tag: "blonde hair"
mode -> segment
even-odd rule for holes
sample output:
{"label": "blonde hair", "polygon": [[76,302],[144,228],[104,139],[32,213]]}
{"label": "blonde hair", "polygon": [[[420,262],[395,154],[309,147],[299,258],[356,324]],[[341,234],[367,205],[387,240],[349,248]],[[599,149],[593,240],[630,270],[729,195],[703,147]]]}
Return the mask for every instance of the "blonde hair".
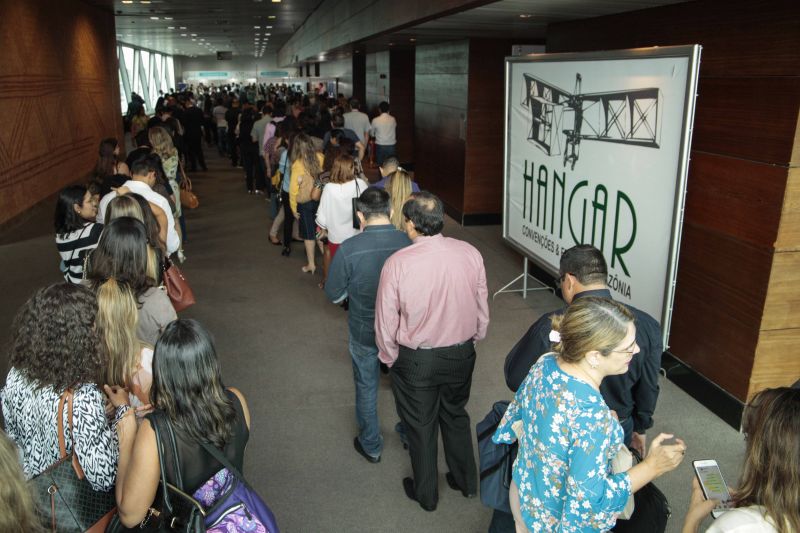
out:
{"label": "blonde hair", "polygon": [[132,217],[144,223],[144,215],[138,201],[133,197],[126,195],[119,195],[112,199],[108,206],[104,221],[106,224],[117,218],[124,217]]}
{"label": "blonde hair", "polygon": [[43,531],[36,512],[34,499],[31,493],[20,464],[19,453],[14,443],[0,430],[0,477],[3,481],[0,485],[0,531],[11,533],[24,533],[33,532],[37,533]]}
{"label": "blonde hair", "polygon": [[352,156],[345,154],[339,154],[334,161],[331,170],[329,183],[342,184],[349,182],[356,178],[355,173],[355,162]]}
{"label": "blonde hair", "polygon": [[403,230],[404,216],[402,212],[403,206],[411,195],[412,191],[412,182],[408,173],[404,170],[398,169],[390,175],[385,187],[390,196],[390,200],[393,211],[391,218],[391,222],[398,230]]}
{"label": "blonde hair", "polygon": [[292,143],[290,160],[293,163],[298,160],[302,161],[305,171],[312,179],[316,180],[322,170],[320,163],[317,157],[317,152],[311,139],[308,135],[301,133],[296,136]]}
{"label": "blonde hair", "polygon": [[136,338],[136,330],[138,322],[138,307],[132,291],[126,284],[117,282],[114,278],[110,278],[97,289],[98,306],[98,313],[96,325],[107,357],[106,372],[106,383],[110,385],[123,386],[129,385],[139,363],[139,344]]}
{"label": "blonde hair", "polygon": [[569,363],[579,363],[589,351],[597,351],[607,357],[626,336],[628,332],[628,325],[634,321],[634,317],[626,307],[610,299],[595,297],[581,297],[572,303],[563,315],[555,315],[551,318],[552,329],[560,333],[560,342],[554,344],[553,348],[560,358]]}
{"label": "blonde hair", "polygon": [[158,126],[148,129],[148,137],[154,152],[164,160],[176,155],[177,151],[169,134],[166,129]]}

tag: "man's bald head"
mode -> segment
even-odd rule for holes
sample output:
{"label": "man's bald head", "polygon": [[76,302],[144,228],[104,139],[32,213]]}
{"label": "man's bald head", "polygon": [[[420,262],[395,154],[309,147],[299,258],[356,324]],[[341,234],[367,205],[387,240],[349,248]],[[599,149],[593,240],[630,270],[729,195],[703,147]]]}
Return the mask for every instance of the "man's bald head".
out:
{"label": "man's bald head", "polygon": [[412,195],[403,206],[403,214],[406,219],[412,223],[417,233],[423,236],[432,236],[441,233],[444,223],[444,216],[443,205],[440,199],[431,193],[424,191]]}

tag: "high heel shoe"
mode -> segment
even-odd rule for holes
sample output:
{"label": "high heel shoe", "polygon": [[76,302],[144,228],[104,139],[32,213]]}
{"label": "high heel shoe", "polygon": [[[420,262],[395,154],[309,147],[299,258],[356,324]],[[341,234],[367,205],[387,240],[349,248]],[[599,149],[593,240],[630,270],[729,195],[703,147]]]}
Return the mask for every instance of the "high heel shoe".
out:
{"label": "high heel shoe", "polygon": [[284,247],[282,250],[281,255],[287,257],[290,255],[291,249],[289,246],[284,246]]}
{"label": "high heel shoe", "polygon": [[316,266],[311,267],[309,266],[304,266],[300,269],[305,273],[309,273],[314,274],[316,269]]}

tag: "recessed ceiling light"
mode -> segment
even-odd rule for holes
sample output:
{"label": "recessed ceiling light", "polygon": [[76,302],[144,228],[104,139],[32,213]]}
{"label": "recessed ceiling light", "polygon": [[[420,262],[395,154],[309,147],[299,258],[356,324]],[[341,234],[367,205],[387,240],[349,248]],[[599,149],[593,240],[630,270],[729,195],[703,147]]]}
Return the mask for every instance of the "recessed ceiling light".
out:
{"label": "recessed ceiling light", "polygon": [[151,3],[150,0],[140,0],[140,3],[143,4],[149,4]]}
{"label": "recessed ceiling light", "polygon": [[181,37],[187,37],[187,34],[184,33],[179,35],[183,36]]}
{"label": "recessed ceiling light", "polygon": [[260,26],[256,25],[255,27],[254,25],[254,29],[260,29]]}
{"label": "recessed ceiling light", "polygon": [[133,0],[122,0],[122,3],[125,4],[132,4],[133,2]]}
{"label": "recessed ceiling light", "polygon": [[272,29],[272,26],[265,26],[266,29]]}
{"label": "recessed ceiling light", "polygon": [[188,27],[181,26],[180,29],[182,30],[186,30],[187,28]]}
{"label": "recessed ceiling light", "polygon": [[191,33],[192,38],[193,37],[197,37],[197,34],[195,33]]}
{"label": "recessed ceiling light", "polygon": [[165,15],[164,20],[173,20],[173,17],[166,17]]}
{"label": "recessed ceiling light", "polygon": [[150,17],[151,20],[159,20],[159,17],[155,16]]}
{"label": "recessed ceiling light", "polygon": [[274,15],[270,15],[266,18],[271,19],[276,19],[276,16]]}
{"label": "recessed ceiling light", "polygon": [[523,19],[527,19],[532,17],[534,15],[530,14],[520,14],[519,17]]}
{"label": "recessed ceiling light", "polygon": [[280,0],[271,0],[273,4],[274,3],[279,3],[282,1]]}
{"label": "recessed ceiling light", "polygon": [[410,38],[409,41],[412,42],[416,42],[416,38]]}

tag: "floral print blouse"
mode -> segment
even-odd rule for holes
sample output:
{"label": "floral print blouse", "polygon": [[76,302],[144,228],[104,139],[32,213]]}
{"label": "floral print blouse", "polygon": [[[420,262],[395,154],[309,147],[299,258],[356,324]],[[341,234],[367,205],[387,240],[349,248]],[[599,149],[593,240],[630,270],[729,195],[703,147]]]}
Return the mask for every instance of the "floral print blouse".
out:
{"label": "floral print blouse", "polygon": [[517,459],[514,465],[513,478],[519,490],[521,514],[530,532],[585,532],[606,531],[615,525],[617,514],[623,510],[632,490],[628,473],[612,474],[610,464],[623,442],[623,431],[619,423],[613,418],[600,393],[587,383],[560,370],[554,354],[546,354],[534,365],[515,396],[493,437],[494,442],[510,444],[517,438],[511,426],[518,421],[523,422]]}

